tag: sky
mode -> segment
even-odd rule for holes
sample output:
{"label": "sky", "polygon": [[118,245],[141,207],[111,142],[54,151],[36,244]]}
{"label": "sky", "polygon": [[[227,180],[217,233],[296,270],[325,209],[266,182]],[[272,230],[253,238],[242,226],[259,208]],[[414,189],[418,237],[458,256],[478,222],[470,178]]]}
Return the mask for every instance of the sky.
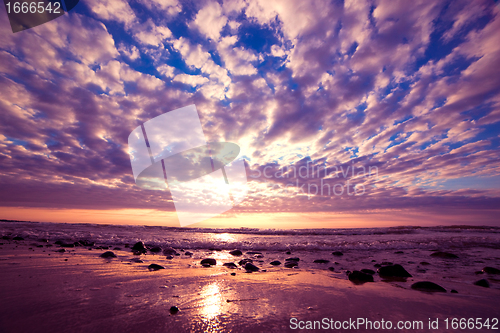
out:
{"label": "sky", "polygon": [[244,202],[221,215],[192,226],[209,227],[323,228],[453,224],[500,225],[500,5],[492,1],[274,1],[82,0],[73,10],[57,19],[25,31],[12,33],[5,9],[0,9],[0,218],[39,221],[138,224],[179,226],[170,191],[149,191],[136,186],[128,150],[128,135],[139,125],[163,113],[195,104],[206,141],[238,143],[246,166],[248,193]]}

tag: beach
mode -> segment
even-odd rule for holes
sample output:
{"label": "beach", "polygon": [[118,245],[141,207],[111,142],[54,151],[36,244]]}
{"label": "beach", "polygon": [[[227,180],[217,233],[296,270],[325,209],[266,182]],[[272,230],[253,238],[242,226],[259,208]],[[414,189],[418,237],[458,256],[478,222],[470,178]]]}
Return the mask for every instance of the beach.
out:
{"label": "beach", "polygon": [[[145,228],[163,240],[152,241],[147,232],[140,234],[137,227],[1,222],[0,259],[0,332],[268,332],[321,330],[338,331],[365,331],[386,329],[389,321],[392,331],[423,332],[461,331],[451,328],[453,318],[489,319],[490,328],[476,326],[472,331],[489,331],[499,315],[497,301],[500,294],[500,276],[485,268],[499,268],[500,258],[497,229],[462,228],[437,230],[415,229],[380,229],[376,231],[344,230],[337,238],[369,239],[374,248],[365,249],[339,244],[335,247],[333,232],[290,231],[234,230],[210,231]],[[433,238],[440,233],[457,242],[462,242],[462,247],[441,244],[433,248],[424,244],[410,246],[408,242],[382,248],[374,239]],[[423,281],[433,282],[444,288],[445,292],[412,289],[412,285]],[[381,276],[385,268],[401,265],[411,277]],[[239,242],[194,243],[193,239],[210,239],[209,234],[215,239],[235,237]],[[323,238],[323,249],[307,248],[322,245],[302,242],[306,239]],[[484,279],[488,282],[489,288],[473,284]],[[239,237],[261,241],[252,244],[241,241]],[[185,248],[177,247],[176,238],[183,239]],[[202,259],[215,259],[215,264],[202,264]],[[286,249],[278,249],[281,240],[288,244]],[[372,276],[373,282],[364,282],[363,276]],[[356,280],[353,271],[374,273],[361,273]],[[232,252],[239,243],[242,250]],[[437,329],[428,328],[437,321]]]}

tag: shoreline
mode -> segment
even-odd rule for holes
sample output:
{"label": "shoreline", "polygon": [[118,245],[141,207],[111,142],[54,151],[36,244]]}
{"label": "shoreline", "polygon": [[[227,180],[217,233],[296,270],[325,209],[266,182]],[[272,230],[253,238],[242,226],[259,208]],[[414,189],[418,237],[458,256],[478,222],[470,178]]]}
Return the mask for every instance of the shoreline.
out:
{"label": "shoreline", "polygon": [[[240,260],[228,255],[226,260],[217,258],[217,265],[204,268],[200,264],[200,256],[209,256],[210,252],[197,254],[193,257],[181,255],[169,260],[164,254],[134,255],[130,249],[112,250],[118,258],[104,259],[99,256],[109,249],[94,249],[90,251],[87,247],[66,248],[33,242],[3,240],[0,251],[0,296],[3,301],[0,310],[0,331],[5,332],[55,331],[90,332],[168,331],[189,332],[231,331],[238,332],[278,331],[295,331],[290,320],[294,318],[303,323],[321,321],[325,318],[344,321],[354,318],[364,318],[374,321],[422,321],[425,325],[423,331],[428,331],[428,318],[439,319],[444,326],[444,318],[483,318],[498,316],[497,300],[500,294],[495,277],[490,288],[484,288],[467,283],[448,281],[443,285],[448,293],[432,293],[413,290],[408,286],[420,279],[414,276],[405,282],[397,281],[356,284],[346,279],[344,271],[333,272],[326,269],[269,267],[255,262],[261,268],[258,272],[248,273],[239,265],[235,270],[224,267],[221,263]],[[166,268],[151,272],[147,266],[154,263]],[[175,314],[169,312],[172,305],[181,310]],[[451,288],[458,289],[458,294],[449,293]],[[140,258],[143,262],[132,262]]]}

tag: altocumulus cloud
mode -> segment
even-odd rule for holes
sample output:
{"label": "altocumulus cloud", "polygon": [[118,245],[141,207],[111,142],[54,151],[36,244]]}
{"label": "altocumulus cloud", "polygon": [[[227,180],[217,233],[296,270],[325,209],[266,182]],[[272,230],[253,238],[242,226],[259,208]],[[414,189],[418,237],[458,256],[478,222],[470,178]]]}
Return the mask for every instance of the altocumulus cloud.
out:
{"label": "altocumulus cloud", "polygon": [[[91,1],[81,2],[72,12],[49,23],[12,35],[5,11],[0,11],[0,183],[0,205],[7,206],[77,208],[149,208],[173,210],[170,193],[143,192],[134,185],[127,150],[127,136],[134,127],[160,114],[190,104],[196,104],[207,140],[237,142],[245,153],[248,175],[261,173],[267,166],[271,177],[249,177],[250,196],[236,211],[333,212],[390,209],[467,209],[488,212],[500,207],[499,155],[500,129],[500,12],[494,1],[344,1],[176,1]],[[377,166],[378,177],[333,177],[323,172],[300,181],[344,185],[348,181],[365,186],[366,194],[357,197],[311,196],[279,191],[280,186],[297,179],[275,177],[282,168],[305,165],[331,170],[335,166]]]}

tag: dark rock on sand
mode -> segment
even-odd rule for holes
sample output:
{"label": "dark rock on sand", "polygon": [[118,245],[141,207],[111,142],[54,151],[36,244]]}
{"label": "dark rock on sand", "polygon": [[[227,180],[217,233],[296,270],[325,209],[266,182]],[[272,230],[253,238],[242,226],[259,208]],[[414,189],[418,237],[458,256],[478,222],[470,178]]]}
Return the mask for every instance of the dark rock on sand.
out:
{"label": "dark rock on sand", "polygon": [[285,262],[284,266],[287,268],[292,268],[298,266],[298,262],[294,261],[289,261]]}
{"label": "dark rock on sand", "polygon": [[162,266],[157,264],[150,264],[148,267],[149,270],[151,271],[155,271],[163,269],[164,269],[166,268]]}
{"label": "dark rock on sand", "polygon": [[334,267],[328,267],[328,270],[333,271],[335,270]]}
{"label": "dark rock on sand", "polygon": [[158,253],[162,251],[162,248],[157,246],[156,246],[152,248],[151,247],[150,252],[154,253]]}
{"label": "dark rock on sand", "polygon": [[291,253],[291,251],[286,251],[286,254],[290,255]]}
{"label": "dark rock on sand", "polygon": [[67,251],[64,249],[60,249],[55,252],[58,252],[63,253]]}
{"label": "dark rock on sand", "polygon": [[259,268],[251,263],[247,262],[249,263],[246,263],[244,267],[245,269],[245,270],[249,271],[254,272],[259,270]]}
{"label": "dark rock on sand", "polygon": [[486,279],[482,279],[480,280],[475,282],[474,285],[480,286],[483,287],[488,288],[490,287],[489,283]]}
{"label": "dark rock on sand", "polygon": [[164,249],[163,250],[163,254],[166,255],[179,255],[177,251],[173,248],[172,247],[168,247]]}
{"label": "dark rock on sand", "polygon": [[397,254],[404,254],[404,252],[402,251],[397,251],[393,253]]}
{"label": "dark rock on sand", "polygon": [[356,284],[361,284],[367,282],[373,282],[373,276],[369,274],[364,273],[360,271],[354,271],[349,274],[348,275],[348,279]]}
{"label": "dark rock on sand", "polygon": [[119,247],[114,247],[113,250],[119,251],[122,249]]}
{"label": "dark rock on sand", "polygon": [[293,258],[288,258],[284,260],[286,261],[290,261],[299,262],[300,260],[300,258],[295,257]]}
{"label": "dark rock on sand", "polygon": [[132,251],[137,252],[146,253],[147,250],[143,242],[142,241],[138,241],[140,242],[135,243],[133,247],[132,246]]}
{"label": "dark rock on sand", "polygon": [[201,260],[200,264],[203,265],[208,265],[213,266],[211,265],[216,265],[216,260],[212,258],[206,258],[202,260]]}
{"label": "dark rock on sand", "polygon": [[24,238],[19,236],[17,236],[12,239],[14,240],[20,241],[24,240]]}
{"label": "dark rock on sand", "polygon": [[112,251],[108,251],[103,253],[100,255],[100,257],[105,258],[117,258],[117,257]]}
{"label": "dark rock on sand", "polygon": [[419,265],[425,265],[423,266],[427,265],[431,265],[429,264],[431,263],[423,261],[419,263],[421,264]]}
{"label": "dark rock on sand", "polygon": [[490,274],[500,274],[500,270],[496,268],[490,267],[484,267],[482,271],[485,273]]}
{"label": "dark rock on sand", "polygon": [[231,262],[229,263],[225,263],[222,265],[228,268],[233,269],[237,268],[236,264],[235,264]]}
{"label": "dark rock on sand", "polygon": [[233,250],[229,252],[231,255],[236,256],[241,256],[243,254],[241,250]]}
{"label": "dark rock on sand", "polygon": [[95,242],[93,242],[86,240],[80,240],[79,243],[83,246],[89,247],[94,246],[95,246]]}
{"label": "dark rock on sand", "polygon": [[243,266],[247,263],[251,263],[254,261],[251,259],[243,259],[241,260],[237,263],[241,266]]}
{"label": "dark rock on sand", "polygon": [[262,255],[262,254],[261,252],[253,251],[250,251],[246,252],[246,254],[251,255]]}
{"label": "dark rock on sand", "polygon": [[71,244],[65,243],[60,244],[61,247],[68,248],[74,248],[75,246],[72,242]]}
{"label": "dark rock on sand", "polygon": [[412,275],[405,270],[401,265],[397,264],[393,265],[385,266],[378,268],[378,272],[381,277],[398,277],[403,278],[408,277],[412,277]]}
{"label": "dark rock on sand", "polygon": [[273,261],[269,263],[271,264],[269,265],[277,266],[281,265],[281,262],[279,261]]}
{"label": "dark rock on sand", "polygon": [[458,293],[458,291],[453,289],[449,292],[452,293]]}
{"label": "dark rock on sand", "polygon": [[328,260],[322,259],[318,259],[313,261],[314,263],[325,264],[331,262]]}
{"label": "dark rock on sand", "polygon": [[2,236],[2,239],[4,240],[8,240],[11,238],[8,236]]}
{"label": "dark rock on sand", "polygon": [[176,314],[180,311],[178,307],[174,306],[172,306],[169,311],[170,311],[171,314]]}
{"label": "dark rock on sand", "polygon": [[458,256],[454,254],[446,252],[445,252],[438,251],[433,253],[429,256],[445,259],[458,259]]}
{"label": "dark rock on sand", "polygon": [[166,259],[169,260],[173,259],[175,257],[171,255],[166,255]]}
{"label": "dark rock on sand", "polygon": [[446,292],[446,289],[445,289],[437,284],[432,282],[426,281],[420,281],[422,282],[417,282],[411,285],[411,289],[427,292]]}
{"label": "dark rock on sand", "polygon": [[374,264],[374,267],[378,268],[383,267],[379,264]]}
{"label": "dark rock on sand", "polygon": [[376,272],[370,269],[361,269],[361,272],[367,274],[374,275],[375,273]]}
{"label": "dark rock on sand", "polygon": [[236,273],[232,272],[234,273],[229,274],[232,276],[236,276]]}
{"label": "dark rock on sand", "polygon": [[332,255],[337,256],[343,256],[343,253],[339,251],[334,251],[333,253],[332,251]]}
{"label": "dark rock on sand", "polygon": [[194,254],[192,252],[188,251],[187,251],[183,253],[187,256],[191,256]]}

